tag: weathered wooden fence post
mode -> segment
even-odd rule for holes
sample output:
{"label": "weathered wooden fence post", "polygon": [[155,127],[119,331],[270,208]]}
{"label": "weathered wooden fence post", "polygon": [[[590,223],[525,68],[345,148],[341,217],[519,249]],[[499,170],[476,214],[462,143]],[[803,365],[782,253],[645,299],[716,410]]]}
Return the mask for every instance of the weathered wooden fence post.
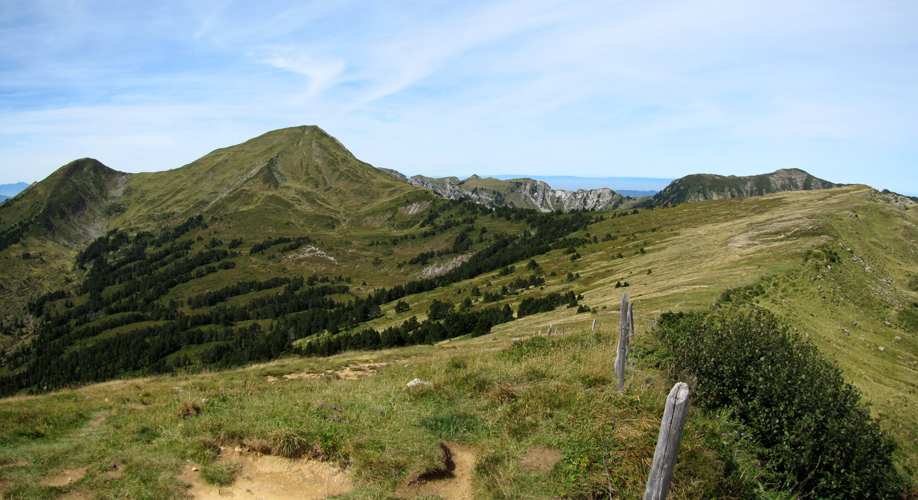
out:
{"label": "weathered wooden fence post", "polygon": [[689,407],[690,392],[687,383],[677,382],[668,395],[654,456],[645,491],[644,500],[666,500],[669,491]]}
{"label": "weathered wooden fence post", "polygon": [[596,319],[593,319],[592,324],[591,332],[595,332],[596,323]]}
{"label": "weathered wooden fence post", "polygon": [[622,391],[625,379],[625,375],[631,326],[630,315],[630,309],[627,292],[624,292],[622,296],[620,327],[620,335],[614,367],[617,378],[617,387],[618,391]]}

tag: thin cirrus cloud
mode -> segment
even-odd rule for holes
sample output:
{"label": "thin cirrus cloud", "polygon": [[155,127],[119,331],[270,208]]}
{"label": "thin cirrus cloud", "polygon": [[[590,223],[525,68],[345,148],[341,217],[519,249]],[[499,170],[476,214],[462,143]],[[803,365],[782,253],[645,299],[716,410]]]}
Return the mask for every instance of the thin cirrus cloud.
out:
{"label": "thin cirrus cloud", "polygon": [[337,82],[345,69],[345,64],[343,60],[319,60],[310,55],[308,49],[300,47],[287,47],[275,50],[273,55],[266,59],[267,63],[277,68],[305,76],[309,80],[306,88],[304,97],[313,98]]}
{"label": "thin cirrus cloud", "polygon": [[116,169],[131,171],[172,169],[211,151],[287,125],[318,124],[336,136],[363,160],[410,174],[440,175],[501,174],[676,177],[699,172],[746,175],[794,166],[836,182],[859,182],[918,194],[917,151],[912,139],[918,131],[916,3],[893,0],[871,4],[856,1],[768,2],[704,0],[618,1],[364,2],[352,1],[295,3],[273,0],[253,4],[226,0],[124,4],[78,0],[64,3],[40,1],[24,3],[4,2],[0,11],[0,170],[0,182],[35,181],[78,156],[94,156]]}

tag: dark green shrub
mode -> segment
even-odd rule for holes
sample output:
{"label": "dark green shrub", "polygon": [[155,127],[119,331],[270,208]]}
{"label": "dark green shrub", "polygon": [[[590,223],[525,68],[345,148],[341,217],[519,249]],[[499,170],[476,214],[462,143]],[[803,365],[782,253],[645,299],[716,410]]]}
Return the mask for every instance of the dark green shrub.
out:
{"label": "dark green shrub", "polygon": [[676,369],[697,376],[698,385],[694,401],[712,410],[729,408],[749,431],[749,436],[761,446],[762,462],[771,464],[774,485],[804,496],[819,498],[896,498],[905,490],[892,462],[895,443],[870,416],[856,388],[844,382],[839,370],[810,343],[803,343],[797,334],[792,333],[767,311],[749,309],[732,313],[722,310],[712,313],[664,314],[656,333],[674,359]]}

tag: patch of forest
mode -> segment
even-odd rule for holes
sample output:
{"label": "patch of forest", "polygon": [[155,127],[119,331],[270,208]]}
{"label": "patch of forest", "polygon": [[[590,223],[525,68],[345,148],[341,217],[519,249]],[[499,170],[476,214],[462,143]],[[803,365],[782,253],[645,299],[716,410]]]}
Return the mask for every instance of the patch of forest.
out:
{"label": "patch of forest", "polygon": [[[480,217],[502,218],[527,227],[520,235],[498,234],[464,263],[444,275],[406,283],[343,302],[330,297],[352,294],[346,279],[323,276],[273,277],[263,280],[242,281],[180,300],[165,298],[175,286],[235,267],[239,252],[222,248],[218,239],[198,246],[188,233],[208,226],[199,215],[159,234],[112,231],[94,240],[76,257],[74,265],[87,272],[81,283],[44,295],[28,305],[36,325],[33,339],[3,359],[9,374],[0,378],[0,394],[7,395],[23,391],[34,393],[70,385],[145,374],[165,373],[191,365],[225,367],[272,359],[285,353],[328,355],[347,349],[369,349],[433,342],[469,334],[487,334],[493,326],[515,318],[510,306],[433,313],[422,323],[410,320],[379,333],[358,326],[379,316],[385,304],[494,271],[555,249],[590,243],[570,235],[603,218],[585,212],[549,213],[503,207],[494,211],[464,200],[435,205],[419,226],[438,233],[461,227],[449,252],[465,252],[473,246],[469,235]],[[552,294],[541,299],[526,299],[517,316],[533,314],[563,305],[577,306],[577,296]],[[250,255],[280,244],[291,250],[313,241],[305,235],[294,238],[280,237],[253,244]],[[281,287],[281,291],[234,306],[226,303],[229,298]],[[518,289],[545,283],[535,272],[529,279],[518,278],[511,288]],[[299,350],[292,345],[296,340],[315,336],[322,337]],[[181,352],[188,346],[204,346],[190,358]],[[116,327],[123,331],[109,337],[95,338]]]}

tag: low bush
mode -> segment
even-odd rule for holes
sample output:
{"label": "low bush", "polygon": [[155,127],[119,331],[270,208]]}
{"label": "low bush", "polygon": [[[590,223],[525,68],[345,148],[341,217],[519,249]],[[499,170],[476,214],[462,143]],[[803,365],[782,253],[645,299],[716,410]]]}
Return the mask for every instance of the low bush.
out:
{"label": "low bush", "polygon": [[747,436],[759,445],[761,462],[768,465],[772,488],[804,497],[831,499],[842,498],[897,498],[904,492],[904,484],[893,464],[894,441],[869,414],[856,388],[844,381],[839,370],[810,343],[805,343],[767,311],[751,308],[739,310],[720,310],[708,313],[663,314],[656,334],[669,353],[677,371],[697,376],[698,383],[694,401],[711,410],[729,409],[748,431]]}

